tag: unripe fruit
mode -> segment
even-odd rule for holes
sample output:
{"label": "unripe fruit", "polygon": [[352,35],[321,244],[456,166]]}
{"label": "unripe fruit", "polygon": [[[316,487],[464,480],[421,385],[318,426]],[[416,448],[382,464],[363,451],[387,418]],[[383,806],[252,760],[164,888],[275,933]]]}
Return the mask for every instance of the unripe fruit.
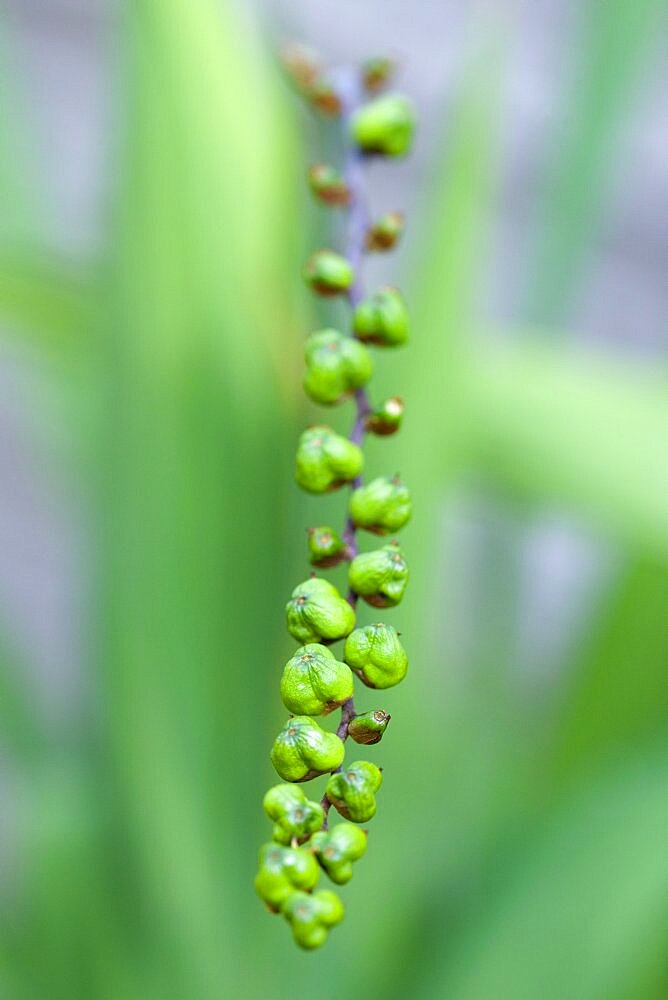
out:
{"label": "unripe fruit", "polygon": [[337,735],[324,731],[311,719],[306,716],[296,716],[287,721],[274,742],[271,753],[271,760],[279,776],[286,781],[304,781],[323,773],[334,770],[340,766],[344,757],[344,744]]}
{"label": "unripe fruit", "polygon": [[325,115],[331,117],[337,117],[342,112],[342,105],[340,97],[331,83],[325,79],[319,78],[307,89],[306,94],[312,105]]}
{"label": "unripe fruit", "polygon": [[356,629],[347,639],[344,649],[344,660],[369,688],[384,689],[395,685],[402,681],[406,674],[409,660],[396,631],[392,626],[379,623]]}
{"label": "unripe fruit", "polygon": [[309,644],[299,648],[284,668],[280,686],[281,697],[286,708],[297,715],[326,715],[352,697],[354,686],[352,673],[347,665],[337,660],[327,647],[317,644]]}
{"label": "unripe fruit", "polygon": [[302,789],[292,784],[279,784],[268,790],[263,801],[263,807],[269,818],[274,821],[273,840],[284,845],[289,845],[293,839],[302,842],[321,828],[324,820],[324,811],[319,803],[308,800]]}
{"label": "unripe fruit", "polygon": [[381,739],[389,723],[391,716],[382,709],[379,709],[355,716],[348,725],[348,734],[357,744],[370,745],[377,744]]}
{"label": "unripe fruit", "polygon": [[397,289],[387,286],[379,289],[369,298],[365,299],[356,307],[353,318],[354,331],[360,340],[380,346],[391,347],[400,346],[407,341],[409,333],[408,313],[403,298]]}
{"label": "unripe fruit", "polygon": [[338,896],[333,891],[323,890],[311,895],[301,892],[294,892],[283,905],[282,912],[285,918],[291,925],[295,942],[301,947],[308,950],[317,948],[325,943],[330,929],[340,923],[344,916],[344,907]]}
{"label": "unripe fruit", "polygon": [[312,852],[305,848],[284,847],[272,842],[262,846],[259,857],[259,870],[255,880],[256,891],[273,912],[278,912],[295,890],[311,890],[318,882],[320,870]]}
{"label": "unripe fruit", "polygon": [[382,785],[382,772],[375,764],[365,761],[356,761],[338,773],[331,775],[326,787],[326,797],[343,817],[356,823],[368,822],[376,813],[375,793]]}
{"label": "unripe fruit", "polygon": [[322,249],[314,253],[307,262],[304,268],[303,274],[306,281],[316,293],[325,296],[332,296],[344,293],[350,288],[354,279],[354,272],[348,260],[336,252],[326,249]]}
{"label": "unripe fruit", "polygon": [[326,426],[313,426],[302,433],[297,447],[295,478],[299,486],[309,493],[324,493],[329,492],[356,478],[362,471],[364,460],[362,450],[355,444]]}
{"label": "unripe fruit", "polygon": [[374,222],[367,232],[365,243],[367,251],[375,252],[382,252],[391,250],[402,236],[405,226],[405,218],[402,212],[394,211],[384,215]]}
{"label": "unripe fruit", "polygon": [[408,488],[396,477],[380,477],[356,489],[351,496],[349,507],[350,515],[356,527],[360,527],[379,535],[384,535],[396,532],[408,522],[412,512],[412,504]]}
{"label": "unripe fruit", "polygon": [[359,148],[366,153],[393,156],[403,155],[409,151],[411,144],[415,126],[414,112],[411,104],[406,97],[396,94],[389,94],[371,101],[356,112],[352,120],[352,135]]}
{"label": "unripe fruit", "polygon": [[327,526],[307,529],[307,545],[311,564],[318,567],[327,568],[338,565],[345,556],[346,552],[346,546],[338,533],[333,529]]}
{"label": "unripe fruit", "polygon": [[386,86],[395,70],[395,66],[393,61],[387,57],[374,57],[365,62],[362,69],[362,76],[364,85],[367,90],[371,92],[376,92]]}
{"label": "unripe fruit", "polygon": [[380,436],[387,436],[395,433],[401,426],[404,410],[404,402],[400,397],[396,396],[390,398],[384,402],[372,413],[366,418],[365,427],[367,431]]}
{"label": "unripe fruit", "polygon": [[312,577],[296,587],[286,607],[287,629],[293,637],[303,643],[312,643],[324,640],[334,641],[349,635],[355,624],[355,612],[347,601],[341,597],[335,586],[322,578]]}
{"label": "unripe fruit", "polygon": [[285,70],[299,90],[303,93],[307,93],[321,74],[322,70],[321,60],[317,52],[311,48],[299,42],[288,42],[281,51],[281,61]]}
{"label": "unripe fruit", "polygon": [[351,879],[353,872],[353,867],[352,863],[362,857],[366,851],[367,845],[367,836],[365,831],[349,823],[341,823],[329,831],[321,831],[314,834],[309,845],[315,852],[317,859],[332,881],[340,885],[347,883]]}
{"label": "unripe fruit", "polygon": [[333,405],[355,390],[367,384],[373,373],[373,361],[368,349],[354,337],[343,335],[334,329],[326,329],[311,334],[305,343],[305,357],[307,369],[303,384],[307,394],[313,401],[326,405]]}
{"label": "unripe fruit", "polygon": [[354,592],[361,596],[372,606],[382,608],[395,606],[402,600],[409,578],[409,570],[397,543],[394,541],[377,550],[357,555],[352,561],[349,568],[349,585]]}
{"label": "unripe fruit", "polygon": [[347,205],[350,199],[350,191],[342,175],[333,167],[327,164],[319,163],[310,167],[307,175],[310,188],[314,195],[322,202],[329,205],[343,206]]}

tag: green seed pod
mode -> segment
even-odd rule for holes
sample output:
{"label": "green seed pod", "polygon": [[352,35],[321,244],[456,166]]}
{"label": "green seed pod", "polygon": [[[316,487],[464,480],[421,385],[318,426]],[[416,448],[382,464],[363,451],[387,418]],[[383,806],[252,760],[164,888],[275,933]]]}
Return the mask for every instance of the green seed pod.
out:
{"label": "green seed pod", "polygon": [[415,119],[411,102],[402,95],[389,94],[371,101],[356,112],[352,120],[352,137],[361,150],[366,153],[393,156],[400,156],[409,152],[415,127]]}
{"label": "green seed pod", "polygon": [[404,403],[400,397],[396,396],[390,398],[366,418],[365,426],[367,431],[380,436],[385,436],[393,434],[398,431],[401,425],[404,411]]}
{"label": "green seed pod", "polygon": [[387,85],[395,70],[395,65],[393,61],[387,57],[374,57],[365,62],[362,69],[362,77],[365,88],[371,92],[377,92]]}
{"label": "green seed pod", "polygon": [[324,640],[334,641],[349,635],[355,624],[355,613],[349,603],[341,597],[335,586],[322,578],[312,577],[296,587],[286,607],[287,627],[291,635],[303,644],[317,642]]}
{"label": "green seed pod", "polygon": [[340,772],[331,775],[326,787],[326,797],[344,818],[360,824],[368,821],[376,814],[375,794],[382,784],[382,772],[375,764],[365,761],[356,761]]}
{"label": "green seed pod", "polygon": [[323,568],[329,568],[337,565],[345,558],[346,546],[338,533],[333,529],[327,526],[307,529],[307,542],[310,561],[312,565]]}
{"label": "green seed pod", "polygon": [[326,426],[315,426],[303,431],[297,448],[295,477],[299,486],[307,492],[322,493],[330,492],[355,479],[362,471],[364,460],[362,450],[355,444]]}
{"label": "green seed pod", "polygon": [[343,206],[347,205],[350,199],[350,190],[341,174],[333,167],[327,164],[319,163],[309,168],[307,176],[309,185],[313,193],[319,200],[328,205]]}
{"label": "green seed pod", "polygon": [[402,212],[394,211],[384,215],[374,222],[367,232],[365,243],[367,251],[374,252],[383,252],[393,249],[403,233],[405,226],[405,218]]}
{"label": "green seed pod", "polygon": [[326,715],[352,697],[354,688],[353,676],[347,664],[338,661],[328,647],[318,644],[309,644],[299,648],[284,668],[280,686],[281,697],[286,708],[297,715]]}
{"label": "green seed pod", "polygon": [[373,363],[371,355],[366,347],[352,336],[345,336],[333,329],[326,329],[311,334],[305,344],[305,357],[307,369],[303,384],[307,395],[315,402],[326,405],[336,404],[353,391],[367,384],[373,374]]}
{"label": "green seed pod", "polygon": [[269,818],[274,821],[273,840],[281,844],[289,845],[293,839],[302,842],[321,828],[324,820],[324,812],[320,804],[308,800],[302,789],[292,784],[279,784],[268,790],[263,801],[263,807]]}
{"label": "green seed pod", "polygon": [[353,324],[356,335],[362,341],[372,343],[378,346],[393,347],[402,345],[407,341],[409,333],[408,313],[403,299],[398,290],[389,286],[381,288],[370,297],[359,303],[353,315]]}
{"label": "green seed pod", "polygon": [[332,881],[341,886],[351,880],[353,872],[353,862],[361,858],[367,850],[367,835],[365,831],[349,823],[341,823],[329,831],[320,831],[314,834],[309,844],[315,852],[317,859]]}
{"label": "green seed pod", "polygon": [[327,890],[322,890],[312,895],[302,892],[294,892],[282,907],[282,914],[291,925],[295,942],[301,947],[308,950],[317,948],[325,943],[330,929],[341,922],[345,912],[342,902],[334,892]]}
{"label": "green seed pod", "polygon": [[349,568],[349,585],[353,591],[364,598],[370,605],[380,608],[396,606],[402,600],[409,578],[409,570],[397,542],[394,541],[377,550],[357,555],[352,561]]}
{"label": "green seed pod", "polygon": [[342,108],[341,99],[334,87],[329,81],[323,78],[319,78],[307,89],[306,94],[312,105],[323,114],[329,117],[337,117],[341,114]]}
{"label": "green seed pod", "polygon": [[323,249],[314,253],[307,262],[304,268],[303,274],[306,281],[316,293],[325,296],[332,296],[345,293],[353,283],[354,273],[348,259],[331,250]]}
{"label": "green seed pod", "polygon": [[278,912],[295,890],[303,890],[310,891],[318,882],[320,870],[313,853],[305,848],[284,847],[272,842],[262,846],[259,857],[259,870],[255,880],[256,891],[273,912]]}
{"label": "green seed pod", "polygon": [[317,52],[311,48],[299,42],[289,42],[281,50],[281,62],[287,74],[300,92],[307,93],[322,73],[322,66],[320,58]]}
{"label": "green seed pod", "polygon": [[286,781],[300,782],[333,770],[340,766],[344,757],[344,744],[337,735],[324,731],[313,720],[306,716],[296,716],[287,721],[274,742],[271,753],[271,760],[279,776]]}
{"label": "green seed pod", "polygon": [[380,536],[396,532],[409,521],[412,511],[412,504],[408,488],[397,477],[379,477],[353,491],[349,506],[350,515],[356,527],[363,528]]}
{"label": "green seed pod", "polygon": [[393,626],[378,623],[355,629],[346,641],[344,649],[344,659],[352,669],[368,687],[379,689],[389,688],[401,682],[406,675],[408,664],[408,657]]}
{"label": "green seed pod", "polygon": [[378,709],[356,716],[348,725],[348,734],[357,744],[374,745],[380,741],[389,723],[391,716],[382,709]]}

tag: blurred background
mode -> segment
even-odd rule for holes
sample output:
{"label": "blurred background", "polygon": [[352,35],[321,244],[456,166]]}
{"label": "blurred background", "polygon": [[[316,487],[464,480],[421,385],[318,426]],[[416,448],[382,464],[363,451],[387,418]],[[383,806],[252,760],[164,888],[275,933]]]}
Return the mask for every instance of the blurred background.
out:
{"label": "blurred background", "polygon": [[[666,7],[660,0],[415,1],[201,0],[3,0],[0,39],[0,785],[0,995],[9,1000],[262,997],[405,997],[491,1000],[668,997],[668,416],[666,342],[668,283]],[[277,681],[294,644],[284,631],[283,608],[291,589],[308,575],[304,526],[341,521],[344,495],[301,497],[292,480],[294,443],[304,424],[323,417],[301,394],[303,338],[320,324],[345,321],[345,312],[313,302],[301,286],[300,265],[314,246],[341,241],[334,216],[311,202],[303,178],[309,162],[340,153],[334,127],[305,109],[281,76],[275,53],[288,37],[312,43],[332,66],[386,53],[398,60],[397,86],[415,98],[421,123],[413,156],[397,164],[373,163],[368,172],[373,211],[405,209],[409,228],[400,252],[368,261],[367,284],[401,284],[414,316],[410,348],[377,356],[374,399],[399,392],[408,406],[402,434],[366,447],[369,475],[400,472],[413,491],[415,515],[401,539],[413,576],[406,600],[391,616],[411,656],[408,679],[382,699],[393,725],[373,756],[386,775],[367,855],[342,893],[348,914],[322,951],[300,954],[280,918],[269,918],[252,890],[257,848],[271,833],[260,800],[274,778],[267,751],[284,718]],[[330,420],[345,430],[353,418],[347,403]],[[360,691],[360,708],[378,707]]]}

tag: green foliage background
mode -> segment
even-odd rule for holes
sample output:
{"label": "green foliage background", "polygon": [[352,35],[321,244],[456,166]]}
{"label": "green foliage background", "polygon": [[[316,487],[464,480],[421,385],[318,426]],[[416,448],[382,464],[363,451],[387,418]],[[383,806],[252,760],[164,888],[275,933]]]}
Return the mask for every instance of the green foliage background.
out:
{"label": "green foliage background", "polygon": [[[447,997],[452,1000],[666,997],[668,993],[668,629],[668,406],[666,370],[615,366],[554,333],[601,215],[609,149],[655,47],[664,12],[658,0],[593,1],[574,70],[568,136],[555,144],[525,304],[537,327],[499,338],[480,317],[476,294],[490,254],[490,223],[499,173],[499,100],[513,35],[482,29],[456,108],[445,124],[442,163],[426,200],[411,287],[415,336],[400,362],[382,359],[375,390],[401,391],[407,402],[406,429],[391,442],[392,462],[414,490],[417,514],[403,536],[413,575],[399,623],[412,657],[408,681],[385,700],[394,722],[381,750],[385,781],[370,852],[344,894],[348,916],[322,952],[305,956],[291,946],[287,929],[265,914],[251,888],[257,847],[269,834],[259,801],[273,776],[266,751],[283,718],[277,691],[280,666],[292,650],[281,621],[285,596],[305,574],[302,528],[324,509],[298,496],[292,480],[292,447],[307,415],[299,398],[301,340],[312,322],[298,276],[308,241],[300,137],[293,106],[254,27],[234,7],[206,0],[127,3],[118,52],[125,99],[107,254],[83,274],[37,250],[39,192],[22,159],[24,121],[7,77],[0,96],[0,312],[41,373],[36,438],[83,500],[93,537],[87,658],[91,697],[65,732],[42,719],[6,622],[0,677],[2,740],[14,779],[20,838],[1,910],[0,995],[19,1000],[260,997]],[[519,517],[558,502],[614,542],[620,564],[547,697],[532,700],[513,674],[513,628],[520,611],[509,551],[487,552],[483,570],[489,597],[464,663],[446,634],[460,604],[444,512],[475,490]],[[386,472],[388,443],[371,441],[367,468]]]}

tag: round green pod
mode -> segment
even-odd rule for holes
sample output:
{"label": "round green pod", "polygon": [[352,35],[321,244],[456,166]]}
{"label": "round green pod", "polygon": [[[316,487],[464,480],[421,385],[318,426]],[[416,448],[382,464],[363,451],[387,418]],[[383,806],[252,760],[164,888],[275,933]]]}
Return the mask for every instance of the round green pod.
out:
{"label": "round green pod", "polygon": [[349,568],[349,584],[352,590],[374,607],[383,608],[396,606],[402,600],[409,578],[409,570],[397,542],[392,542],[377,550],[357,555],[351,562]]}
{"label": "round green pod", "polygon": [[394,211],[382,216],[371,225],[367,231],[365,240],[366,250],[373,252],[384,252],[392,249],[401,237],[405,227],[405,218],[402,212]]}
{"label": "round green pod", "polygon": [[312,565],[322,568],[328,568],[338,565],[346,556],[346,545],[338,533],[328,526],[321,526],[307,529],[307,544],[310,561]]}
{"label": "round green pod", "polygon": [[308,716],[295,716],[287,721],[275,740],[270,755],[272,763],[280,777],[285,781],[298,782],[308,780],[320,774],[332,771],[340,766],[344,758],[345,751],[343,742],[337,735],[324,730]]}
{"label": "round green pod", "polygon": [[376,804],[375,795],[382,783],[382,772],[375,764],[365,761],[355,761],[339,772],[331,775],[326,787],[326,797],[344,818],[356,823],[368,822],[376,814]]}
{"label": "round green pod", "polygon": [[412,502],[408,488],[396,477],[380,477],[354,490],[350,500],[349,511],[352,520],[356,527],[365,529],[379,535],[383,535],[396,532],[409,521],[412,511]]}
{"label": "round green pod", "polygon": [[364,460],[361,448],[341,435],[337,434],[329,427],[320,425],[309,428],[302,433],[297,447],[295,477],[299,486],[306,491],[317,494],[329,492],[356,478],[362,471]]}
{"label": "round green pod", "polygon": [[255,880],[256,891],[273,912],[278,912],[295,890],[310,890],[317,884],[320,872],[319,867],[312,852],[308,849],[287,847],[272,842],[262,846],[259,857],[259,870]]}
{"label": "round green pod", "polygon": [[282,908],[282,913],[292,928],[294,940],[301,947],[308,950],[320,947],[326,940],[330,929],[341,922],[345,912],[342,902],[334,892],[327,890],[322,890],[312,895],[302,892],[294,892],[286,901]]}
{"label": "round green pod", "polygon": [[405,96],[398,94],[388,94],[371,101],[363,106],[354,114],[351,124],[352,137],[357,145],[366,153],[393,156],[402,156],[410,150],[415,128],[415,117],[412,104]]}
{"label": "round green pod", "polygon": [[370,297],[363,300],[356,306],[353,317],[353,329],[360,340],[384,347],[394,347],[403,345],[409,338],[409,318],[405,303],[399,291],[391,287],[382,287]]}
{"label": "round green pod", "polygon": [[352,697],[354,686],[352,673],[348,665],[337,660],[331,651],[325,646],[318,644],[308,644],[299,648],[286,664],[283,673],[280,686],[280,693],[284,704],[289,711],[299,715],[326,715]]}
{"label": "round green pod", "polygon": [[344,293],[349,289],[354,280],[354,271],[348,260],[340,254],[328,249],[322,249],[315,252],[309,259],[304,267],[303,275],[305,280],[316,293],[325,296],[332,296]]}
{"label": "round green pod", "polygon": [[334,405],[355,390],[362,387],[368,383],[373,373],[373,361],[368,349],[354,337],[344,335],[333,329],[324,329],[310,335],[305,344],[305,356],[307,371],[304,380],[304,390],[312,400],[323,405]]}
{"label": "round green pod", "polygon": [[293,591],[291,597],[286,606],[286,620],[288,630],[292,636],[303,644],[326,640],[331,642],[349,635],[355,624],[355,613],[352,607],[339,593],[335,586],[328,581],[318,577],[312,577],[297,586]]}
{"label": "round green pod", "polygon": [[380,708],[356,716],[348,723],[348,734],[357,744],[370,745],[377,744],[382,738],[391,718],[389,714]]}
{"label": "round green pod", "polygon": [[316,198],[327,205],[340,206],[346,206],[350,199],[350,190],[340,172],[330,164],[318,163],[309,168],[307,177],[310,188]]}
{"label": "round green pod", "polygon": [[408,658],[395,629],[389,625],[378,623],[355,629],[347,639],[344,648],[344,660],[369,688],[384,689],[398,684],[406,675],[408,664]]}
{"label": "round green pod", "polygon": [[362,857],[367,850],[367,833],[358,827],[348,823],[340,823],[331,830],[316,832],[311,839],[310,844],[314,851],[318,861],[333,882],[340,885],[347,883],[351,879],[353,872],[353,862]]}
{"label": "round green pod", "polygon": [[400,429],[404,412],[404,403],[400,397],[396,396],[386,400],[374,411],[367,416],[365,426],[368,432],[381,436],[387,436],[395,433]]}
{"label": "round green pod", "polygon": [[274,821],[273,840],[284,845],[290,844],[293,839],[302,842],[321,828],[324,820],[324,812],[320,804],[309,800],[302,789],[292,784],[279,784],[266,791],[263,802],[263,808],[270,819]]}

